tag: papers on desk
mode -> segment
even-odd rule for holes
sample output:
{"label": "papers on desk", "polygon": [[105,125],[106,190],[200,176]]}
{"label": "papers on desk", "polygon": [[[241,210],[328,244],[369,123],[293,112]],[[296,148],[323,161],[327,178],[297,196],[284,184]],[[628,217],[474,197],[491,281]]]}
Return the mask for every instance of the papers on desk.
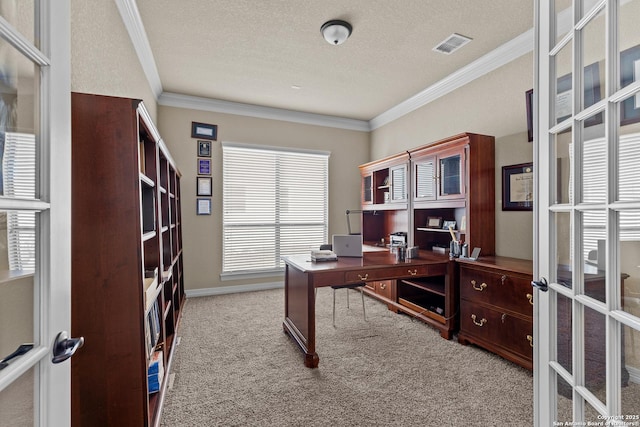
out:
{"label": "papers on desk", "polygon": [[311,260],[314,262],[337,261],[337,257],[335,253],[331,250],[311,250]]}

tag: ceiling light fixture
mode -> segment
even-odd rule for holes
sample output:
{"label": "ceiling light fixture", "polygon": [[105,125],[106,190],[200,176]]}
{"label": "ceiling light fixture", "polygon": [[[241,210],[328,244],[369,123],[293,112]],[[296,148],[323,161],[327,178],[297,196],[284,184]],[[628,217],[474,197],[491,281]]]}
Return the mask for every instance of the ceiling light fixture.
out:
{"label": "ceiling light fixture", "polygon": [[325,40],[329,43],[333,45],[339,45],[345,42],[351,34],[352,30],[352,26],[348,22],[340,20],[331,20],[324,23],[321,27],[321,32]]}

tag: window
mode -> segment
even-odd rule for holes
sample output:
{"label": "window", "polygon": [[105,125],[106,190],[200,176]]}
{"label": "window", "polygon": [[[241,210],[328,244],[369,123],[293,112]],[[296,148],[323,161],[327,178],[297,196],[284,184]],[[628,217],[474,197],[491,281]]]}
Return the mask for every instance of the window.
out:
{"label": "window", "polygon": [[328,152],[294,150],[223,142],[223,276],[227,275],[281,271],[284,265],[280,257],[300,253],[306,253],[328,241]]}

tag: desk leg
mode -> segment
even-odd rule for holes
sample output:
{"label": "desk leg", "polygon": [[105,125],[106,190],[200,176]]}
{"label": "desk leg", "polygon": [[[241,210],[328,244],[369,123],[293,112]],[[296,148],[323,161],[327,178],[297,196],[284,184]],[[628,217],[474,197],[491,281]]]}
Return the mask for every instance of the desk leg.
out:
{"label": "desk leg", "polygon": [[285,318],[283,324],[284,332],[288,334],[300,347],[304,353],[304,363],[306,367],[312,368],[316,368],[319,362],[319,358],[315,350],[315,299],[313,283],[309,275],[291,266],[286,265],[285,276]]}

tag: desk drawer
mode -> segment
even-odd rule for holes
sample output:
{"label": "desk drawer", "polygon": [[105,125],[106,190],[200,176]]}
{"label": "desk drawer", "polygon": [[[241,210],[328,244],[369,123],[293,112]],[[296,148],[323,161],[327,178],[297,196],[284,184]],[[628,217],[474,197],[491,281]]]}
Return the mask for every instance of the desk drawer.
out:
{"label": "desk drawer", "polygon": [[405,264],[392,267],[375,269],[375,268],[346,272],[345,277],[346,283],[356,283],[366,281],[371,281],[393,279],[412,277],[444,275],[448,272],[446,264],[427,265],[418,265],[407,263]]}
{"label": "desk drawer", "polygon": [[533,294],[531,284],[531,278],[524,275],[519,275],[509,272],[479,270],[461,266],[460,273],[460,298],[475,302],[480,302],[504,308],[531,317],[532,315]]}
{"label": "desk drawer", "polygon": [[[532,359],[533,347],[533,325],[532,321],[479,305],[474,304],[467,301],[461,301],[461,307],[460,330],[470,336],[474,336],[481,340],[503,348],[513,353],[521,355],[528,359]],[[500,354],[499,350],[496,353]]]}

